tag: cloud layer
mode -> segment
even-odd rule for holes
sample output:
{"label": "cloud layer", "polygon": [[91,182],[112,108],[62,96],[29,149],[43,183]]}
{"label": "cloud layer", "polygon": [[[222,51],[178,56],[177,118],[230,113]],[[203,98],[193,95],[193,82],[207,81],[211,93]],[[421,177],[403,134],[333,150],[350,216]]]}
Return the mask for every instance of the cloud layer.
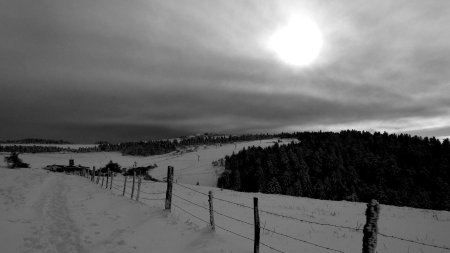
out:
{"label": "cloud layer", "polygon": [[[81,142],[100,140],[124,140],[169,137],[205,131],[235,133],[292,130],[336,130],[348,128],[371,130],[403,131],[425,135],[449,136],[450,52],[450,4],[445,1],[283,1],[198,1],[40,0],[0,1],[0,112],[2,116],[0,139],[31,137],[63,138]],[[264,47],[265,39],[292,14],[307,15],[315,19],[324,34],[324,49],[315,64],[305,68],[294,69],[281,63]]]}

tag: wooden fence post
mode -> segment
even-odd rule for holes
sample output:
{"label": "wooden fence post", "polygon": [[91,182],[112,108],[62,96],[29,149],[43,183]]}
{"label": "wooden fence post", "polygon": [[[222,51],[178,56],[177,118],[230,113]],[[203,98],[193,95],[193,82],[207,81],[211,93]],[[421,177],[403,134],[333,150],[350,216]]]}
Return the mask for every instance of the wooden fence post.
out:
{"label": "wooden fence post", "polygon": [[167,185],[166,196],[165,209],[170,211],[171,209],[172,192],[173,174],[174,169],[172,166],[168,166],[167,177]]}
{"label": "wooden fence post", "polygon": [[127,177],[125,174],[124,179],[124,183],[123,192],[123,196],[125,196],[126,190]]}
{"label": "wooden fence post", "polygon": [[105,188],[107,189],[109,185],[109,181],[110,171],[108,167],[106,174],[106,186],[105,184],[106,187]]}
{"label": "wooden fence post", "polygon": [[111,191],[112,187],[114,175],[114,172],[109,172],[111,173],[110,177],[111,175],[110,183],[110,187],[109,187]]}
{"label": "wooden fence post", "polygon": [[366,223],[363,230],[364,235],[363,236],[363,247],[362,252],[365,253],[375,253],[377,242],[377,235],[378,229],[377,222],[379,217],[379,213],[380,209],[379,204],[376,200],[371,200],[371,202],[367,204],[367,208],[365,213],[366,215]]}
{"label": "wooden fence post", "polygon": [[260,224],[258,206],[258,198],[254,197],[254,237],[254,253],[259,253],[260,231]]}
{"label": "wooden fence post", "polygon": [[132,184],[133,182],[132,186],[131,199],[133,199],[135,187],[135,182],[136,170],[133,170],[133,179]]}
{"label": "wooden fence post", "polygon": [[214,216],[213,201],[213,195],[212,191],[209,191],[209,206],[210,218],[210,222],[211,230],[215,230]]}
{"label": "wooden fence post", "polygon": [[138,180],[138,185],[136,197],[136,201],[139,201],[140,194],[141,182],[141,178],[139,175]]}

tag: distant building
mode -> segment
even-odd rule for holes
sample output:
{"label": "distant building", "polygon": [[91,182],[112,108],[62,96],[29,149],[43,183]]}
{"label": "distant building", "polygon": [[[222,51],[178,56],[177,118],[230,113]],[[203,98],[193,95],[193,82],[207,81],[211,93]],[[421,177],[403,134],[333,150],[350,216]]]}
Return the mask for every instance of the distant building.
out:
{"label": "distant building", "polygon": [[47,165],[44,169],[55,172],[66,172],[70,173],[79,172],[87,170],[90,170],[90,168],[85,166],[78,165],[74,165],[74,159],[70,159],[69,161],[69,165],[57,165],[55,164],[51,165]]}

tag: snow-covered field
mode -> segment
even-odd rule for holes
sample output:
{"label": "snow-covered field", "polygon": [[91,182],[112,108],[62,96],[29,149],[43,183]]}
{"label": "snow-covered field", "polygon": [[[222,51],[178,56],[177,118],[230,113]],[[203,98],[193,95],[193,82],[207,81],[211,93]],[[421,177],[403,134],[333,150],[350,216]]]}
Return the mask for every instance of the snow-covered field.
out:
{"label": "snow-covered field", "polygon": [[[157,163],[158,167],[149,174],[157,178],[162,178],[166,176],[168,165],[173,166],[175,171],[175,180],[180,183],[196,184],[198,181],[200,185],[211,186],[216,186],[218,174],[222,172],[222,168],[212,166],[212,162],[238,151],[248,147],[255,146],[267,147],[273,145],[277,139],[268,140],[241,142],[235,144],[227,144],[220,146],[200,146],[195,150],[193,147],[190,152],[185,151],[181,154],[173,152],[168,154],[144,157],[134,156],[124,156],[117,152],[70,153],[48,153],[26,154],[20,154],[20,158],[25,162],[30,164],[34,168],[42,168],[48,165],[55,164],[68,164],[70,159],[74,159],[75,164],[91,167],[95,166],[97,168],[105,166],[111,160],[119,164],[123,167],[132,167],[135,161],[139,167]],[[8,153],[0,153],[0,166],[4,166],[3,157]],[[284,138],[280,144],[285,144],[295,140],[285,139]]]}
{"label": "snow-covered field", "polygon": [[[261,227],[261,243],[283,252],[334,252],[361,252],[362,242],[362,232],[337,227],[314,224],[305,221],[356,228],[362,228],[365,222],[365,204],[340,201],[328,201],[254,193],[243,193],[209,187],[201,180],[203,175],[209,175],[215,183],[215,173],[193,175],[212,168],[210,159],[216,160],[226,155],[222,151],[233,153],[234,145],[219,147],[199,148],[197,152],[185,153],[181,156],[171,155],[144,158],[126,157],[116,153],[72,154],[77,163],[93,166],[95,162],[103,164],[111,159],[127,166],[137,158],[140,165],[157,163],[159,167],[153,172],[155,176],[165,176],[167,165],[174,165],[178,180],[173,189],[173,205],[170,213],[163,210],[166,184],[145,182],[141,187],[140,202],[130,199],[131,181],[127,182],[126,197],[122,196],[124,178],[120,176],[114,178],[112,190],[103,189],[85,178],[36,169],[48,164],[67,163],[70,154],[48,154],[20,155],[24,160],[32,165],[33,169],[23,169],[13,170],[0,167],[0,252],[175,252],[253,252],[253,209],[231,203],[238,203],[249,207],[253,206],[253,197],[259,197]],[[379,232],[429,244],[450,246],[450,212],[426,210],[382,205],[379,223]],[[377,252],[446,252],[450,251],[379,236]],[[209,230],[208,191],[213,191],[216,231]],[[275,251],[261,244],[261,252],[275,252]],[[189,184],[200,180],[200,187]],[[310,243],[329,248],[321,248]],[[192,173],[189,177],[184,175]]]}
{"label": "snow-covered field", "polygon": [[[48,172],[38,169],[25,169],[13,170],[1,168],[0,173],[0,252],[188,252],[252,252],[252,242],[217,227],[215,232],[210,231],[208,224],[179,209],[180,207],[204,220],[209,221],[208,211],[183,200],[184,198],[201,206],[207,207],[207,196],[187,189],[187,187],[206,194],[209,190],[213,191],[214,197],[251,206],[253,196],[258,197],[261,210],[285,215],[304,220],[354,227],[361,227],[364,223],[365,204],[359,203],[325,201],[274,195],[241,193],[202,186],[182,185],[174,185],[173,207],[171,213],[164,212],[164,200],[147,200],[164,198],[164,194],[151,194],[165,191],[165,183],[143,183],[140,196],[142,203],[129,199],[131,187],[129,180],[126,197],[122,197],[123,177],[114,178],[112,191],[104,189],[83,177]],[[380,232],[438,245],[448,245],[450,233],[450,212],[431,211],[382,205],[379,225]],[[262,227],[303,240],[344,252],[361,252],[362,234],[357,231],[305,223],[260,212]],[[253,210],[215,199],[214,206],[219,213],[250,223],[250,225],[215,214],[215,221],[218,226],[253,239]],[[331,251],[261,230],[261,242],[284,252],[329,252]],[[383,237],[379,237],[377,252],[446,252],[446,251]],[[274,251],[261,245],[261,253]]]}

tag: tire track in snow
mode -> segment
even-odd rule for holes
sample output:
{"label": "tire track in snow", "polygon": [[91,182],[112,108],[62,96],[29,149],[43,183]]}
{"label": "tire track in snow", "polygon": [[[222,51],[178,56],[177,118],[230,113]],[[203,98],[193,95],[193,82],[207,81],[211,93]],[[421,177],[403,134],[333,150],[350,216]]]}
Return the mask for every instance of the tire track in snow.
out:
{"label": "tire track in snow", "polygon": [[72,219],[67,205],[67,198],[68,186],[64,183],[65,177],[59,175],[51,179],[39,198],[33,205],[34,212],[36,216],[36,223],[32,227],[32,236],[24,238],[25,252],[37,252],[56,253],[85,252],[81,244],[80,237],[80,233]]}

